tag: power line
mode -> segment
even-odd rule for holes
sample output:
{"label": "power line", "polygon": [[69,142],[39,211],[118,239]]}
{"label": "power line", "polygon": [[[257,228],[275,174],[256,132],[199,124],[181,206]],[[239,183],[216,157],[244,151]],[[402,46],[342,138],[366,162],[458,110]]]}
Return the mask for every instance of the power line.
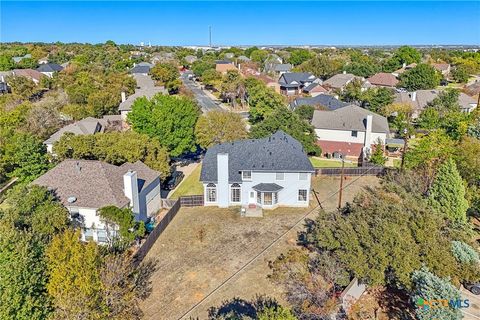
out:
{"label": "power line", "polygon": [[[257,254],[239,269],[226,279],[209,293],[203,298],[189,309],[181,316],[177,319],[179,320],[183,319],[187,316],[195,309],[225,285],[233,278],[240,273],[250,265],[272,247],[279,241],[287,234],[294,229],[308,217],[309,215],[320,207],[322,203],[324,203],[328,200],[336,195],[339,191],[333,193],[304,215],[290,228],[275,239],[266,247],[262,251]],[[356,181],[367,174],[373,167],[366,171],[366,172],[350,182],[342,189],[346,188]]]}

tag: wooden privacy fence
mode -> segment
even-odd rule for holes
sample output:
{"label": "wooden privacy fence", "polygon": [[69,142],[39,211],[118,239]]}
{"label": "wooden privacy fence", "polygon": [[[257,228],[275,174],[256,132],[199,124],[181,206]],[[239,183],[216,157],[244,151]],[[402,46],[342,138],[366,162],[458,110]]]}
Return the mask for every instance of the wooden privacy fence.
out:
{"label": "wooden privacy fence", "polygon": [[[372,176],[381,175],[385,173],[387,169],[384,167],[347,167],[343,169],[343,171],[345,176],[357,176],[370,175]],[[328,176],[340,176],[342,173],[342,168],[315,168],[315,176],[321,175]]]}
{"label": "wooden privacy fence", "polygon": [[185,207],[204,206],[203,195],[194,195],[192,196],[183,196],[176,200],[171,200],[167,203],[170,205],[170,208],[166,214],[155,227],[151,233],[147,237],[144,242],[135,254],[134,259],[136,263],[140,263],[143,260],[158,238],[164,231],[177,214],[181,207]]}
{"label": "wooden privacy fence", "polygon": [[192,195],[188,196],[181,196],[179,199],[180,203],[182,207],[188,207],[203,206],[204,204],[204,196],[202,195]]}

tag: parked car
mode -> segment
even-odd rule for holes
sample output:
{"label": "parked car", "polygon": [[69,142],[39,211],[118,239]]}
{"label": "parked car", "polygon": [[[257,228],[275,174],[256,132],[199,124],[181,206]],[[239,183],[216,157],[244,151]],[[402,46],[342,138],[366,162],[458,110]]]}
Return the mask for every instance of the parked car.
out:
{"label": "parked car", "polygon": [[167,179],[166,185],[166,189],[171,190],[175,189],[182,180],[184,177],[184,176],[183,172],[179,171],[175,171],[175,173],[174,171],[168,180]]}
{"label": "parked car", "polygon": [[476,282],[478,283],[465,284],[465,288],[471,292],[476,295],[480,295],[480,282]]}

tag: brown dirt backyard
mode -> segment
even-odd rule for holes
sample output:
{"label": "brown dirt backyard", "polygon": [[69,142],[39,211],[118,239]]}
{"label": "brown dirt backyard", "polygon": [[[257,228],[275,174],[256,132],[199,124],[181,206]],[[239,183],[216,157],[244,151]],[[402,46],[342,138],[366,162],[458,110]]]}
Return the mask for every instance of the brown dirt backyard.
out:
{"label": "brown dirt backyard", "polygon": [[[297,245],[297,232],[303,229],[303,223],[288,231],[293,226],[314,208],[316,202],[312,200],[310,208],[281,208],[271,211],[266,211],[263,218],[241,218],[238,209],[222,209],[211,207],[182,208],[163,234],[159,237],[146,257],[158,259],[158,268],[152,279],[152,294],[141,304],[146,318],[163,320],[178,319],[185,315],[185,319],[193,318],[206,319],[208,308],[212,306],[218,306],[224,301],[237,297],[249,300],[258,294],[265,294],[282,301],[283,297],[281,288],[275,286],[267,277],[269,273],[268,262]],[[323,204],[326,210],[334,210],[337,204],[338,198],[335,194],[339,185],[339,178],[320,178],[316,177],[311,185],[318,193],[321,201],[327,199]],[[378,185],[378,179],[374,177],[348,178],[345,182],[344,201],[351,201],[356,193],[366,186]],[[272,242],[283,234],[286,234],[271,246]],[[222,287],[211,294],[209,293],[223,283]],[[262,254],[242,269],[249,262],[260,253]],[[184,314],[200,302],[202,302],[187,314]],[[317,209],[308,216],[313,218]],[[240,273],[230,277],[241,269]]]}

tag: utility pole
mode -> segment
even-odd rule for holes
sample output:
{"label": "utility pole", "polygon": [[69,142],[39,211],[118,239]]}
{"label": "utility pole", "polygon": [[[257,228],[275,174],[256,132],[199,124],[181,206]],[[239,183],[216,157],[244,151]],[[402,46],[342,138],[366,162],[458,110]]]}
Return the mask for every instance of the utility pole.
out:
{"label": "utility pole", "polygon": [[211,26],[209,26],[209,45],[211,49],[212,46],[212,39]]}
{"label": "utility pole", "polygon": [[404,168],[405,158],[405,154],[407,150],[408,138],[408,131],[405,127],[404,132],[404,145],[402,154],[401,169],[403,172]]}
{"label": "utility pole", "polygon": [[342,197],[343,189],[344,171],[344,157],[342,154],[342,160],[341,177],[340,183],[339,196],[338,209],[340,210],[342,206]]}

